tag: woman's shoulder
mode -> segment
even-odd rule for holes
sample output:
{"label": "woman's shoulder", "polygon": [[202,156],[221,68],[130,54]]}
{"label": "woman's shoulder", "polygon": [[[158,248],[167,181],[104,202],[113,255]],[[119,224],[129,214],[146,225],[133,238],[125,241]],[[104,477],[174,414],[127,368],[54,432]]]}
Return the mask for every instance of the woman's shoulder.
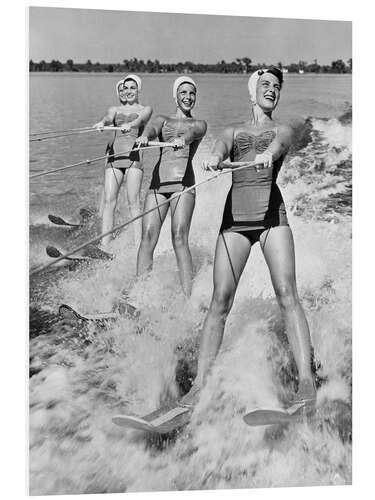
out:
{"label": "woman's shoulder", "polygon": [[277,131],[278,133],[287,134],[293,134],[293,129],[291,125],[287,123],[278,121],[275,121],[274,127]]}
{"label": "woman's shoulder", "polygon": [[160,121],[165,122],[170,121],[171,117],[168,116],[164,114],[156,114],[153,119],[155,121]]}
{"label": "woman's shoulder", "polygon": [[207,129],[207,123],[205,120],[199,119],[194,118],[193,125],[193,126],[199,130],[204,132],[205,133]]}
{"label": "woman's shoulder", "polygon": [[153,110],[151,106],[149,105],[143,105],[139,103],[135,109],[134,112],[138,114],[138,116],[142,117],[143,120],[148,121],[150,118],[153,112]]}
{"label": "woman's shoulder", "polygon": [[195,124],[196,120],[194,119],[184,120],[183,122],[174,115],[163,115],[161,114],[154,118],[158,119],[163,122],[163,126],[166,126],[170,128],[172,128],[191,127]]}
{"label": "woman's shoulder", "polygon": [[238,126],[231,124],[232,125],[228,125],[223,129],[222,130],[222,134],[228,135],[232,135],[232,137],[239,128]]}
{"label": "woman's shoulder", "polygon": [[228,127],[226,128],[231,129],[233,130],[233,134],[236,135],[241,133],[245,133],[249,134],[252,132],[254,132],[254,127],[253,127],[247,122],[243,123],[230,126],[232,127]]}
{"label": "woman's shoulder", "polygon": [[109,113],[114,116],[117,115],[121,114],[125,115],[130,113],[127,110],[126,106],[120,105],[111,106],[109,109]]}
{"label": "woman's shoulder", "polygon": [[294,130],[290,124],[286,123],[277,123],[275,127],[278,137],[282,139],[285,142],[289,143],[293,140]]}
{"label": "woman's shoulder", "polygon": [[207,126],[207,121],[202,119],[195,119],[195,122],[199,125]]}
{"label": "woman's shoulder", "polygon": [[118,106],[114,105],[115,106],[110,106],[108,109],[108,114],[114,115],[117,111],[118,110]]}
{"label": "woman's shoulder", "polygon": [[152,107],[151,106],[146,104],[142,104],[138,103],[137,106],[137,110],[139,111],[148,110],[152,110]]}

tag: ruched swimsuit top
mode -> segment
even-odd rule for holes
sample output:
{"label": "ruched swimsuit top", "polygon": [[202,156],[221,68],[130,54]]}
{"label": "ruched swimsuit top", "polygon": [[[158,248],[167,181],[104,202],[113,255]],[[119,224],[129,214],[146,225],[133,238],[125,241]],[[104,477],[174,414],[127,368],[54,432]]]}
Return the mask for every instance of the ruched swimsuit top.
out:
{"label": "ruched swimsuit top", "polygon": [[[248,228],[267,227],[280,224],[280,219],[285,220],[286,216],[285,208],[281,194],[276,182],[284,158],[280,157],[271,167],[257,171],[252,167],[237,171],[234,169],[232,173],[232,186],[227,198],[226,209],[226,217],[230,215],[234,223],[246,222]],[[264,152],[275,138],[276,130],[269,130],[257,135],[241,131],[236,134],[231,155],[231,161],[253,161],[256,155]]]}
{"label": "ruched swimsuit top", "polygon": [[[168,192],[179,191],[186,187],[192,186],[195,182],[195,178],[192,163],[192,159],[195,152],[191,144],[182,149],[176,150],[170,147],[161,148],[158,160],[154,168],[150,188],[159,190],[161,192]],[[170,142],[174,139],[183,136],[185,132],[189,129],[189,124],[180,121],[175,124],[164,122],[159,135],[159,140],[163,142]]]}
{"label": "ruched swimsuit top", "polygon": [[[120,131],[115,131],[115,135],[112,144],[113,149],[114,153],[117,153],[132,149],[136,138],[142,134],[143,130],[143,126],[136,128],[131,128],[129,132],[123,133]],[[113,121],[113,125],[117,127],[121,126],[125,123],[131,122],[137,119],[139,115],[135,113],[126,114],[121,112],[116,112]]]}

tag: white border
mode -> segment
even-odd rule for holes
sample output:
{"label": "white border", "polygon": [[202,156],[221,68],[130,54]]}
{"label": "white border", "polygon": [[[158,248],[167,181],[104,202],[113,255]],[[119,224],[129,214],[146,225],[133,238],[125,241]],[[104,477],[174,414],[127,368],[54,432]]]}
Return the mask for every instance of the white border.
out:
{"label": "white border", "polygon": [[[373,193],[374,179],[372,124],[374,93],[373,47],[374,41],[373,15],[369,8],[370,2],[345,3],[338,0],[316,0],[309,2],[272,0],[252,2],[234,0],[221,6],[217,3],[205,4],[198,0],[194,0],[181,4],[170,0],[156,3],[150,0],[144,0],[128,10],[211,14],[248,16],[344,20],[354,21],[353,37],[354,43],[354,169],[355,192],[354,199],[354,327],[355,381],[354,402],[354,486],[347,487],[298,488],[145,494],[126,494],[125,498],[142,500],[146,498],[169,498],[174,499],[195,498],[216,499],[273,498],[284,499],[303,498],[370,498],[370,491],[374,492],[373,463],[374,436],[373,427],[374,403],[373,367],[374,362],[373,287],[370,288],[370,278],[374,276],[374,246],[371,241],[374,227],[373,217],[375,197]],[[2,280],[2,302],[5,306],[2,315],[1,349],[2,359],[1,426],[2,434],[1,447],[3,462],[1,491],[4,499],[25,498],[25,444],[26,440],[25,423],[25,344],[27,319],[24,314],[26,301],[25,280],[27,273],[25,254],[25,223],[27,211],[23,198],[26,187],[23,179],[26,151],[21,147],[25,125],[20,118],[25,115],[25,48],[27,41],[25,30],[27,1],[10,3],[2,14],[3,25],[1,30],[2,94],[4,98],[2,121],[3,154],[1,208],[3,242],[1,246]],[[36,6],[94,8],[98,9],[127,10],[126,4],[120,0],[108,0],[104,3],[98,0],[54,1],[37,1]],[[87,495],[70,497],[84,499],[109,499],[107,495]],[[5,156],[11,152],[11,161]]]}

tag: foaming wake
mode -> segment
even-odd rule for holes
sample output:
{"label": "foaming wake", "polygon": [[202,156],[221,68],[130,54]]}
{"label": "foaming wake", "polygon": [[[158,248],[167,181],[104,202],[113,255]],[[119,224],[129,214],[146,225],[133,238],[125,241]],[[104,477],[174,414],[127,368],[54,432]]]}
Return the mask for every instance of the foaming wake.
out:
{"label": "foaming wake", "polygon": [[298,215],[302,215],[310,220],[314,218],[328,221],[339,222],[341,215],[351,215],[352,189],[352,131],[351,124],[342,124],[339,119],[326,120],[308,118],[302,128],[305,131],[300,134],[300,141],[294,145],[293,152],[287,159],[285,167],[280,171],[279,183],[283,188],[283,193],[289,210]]}

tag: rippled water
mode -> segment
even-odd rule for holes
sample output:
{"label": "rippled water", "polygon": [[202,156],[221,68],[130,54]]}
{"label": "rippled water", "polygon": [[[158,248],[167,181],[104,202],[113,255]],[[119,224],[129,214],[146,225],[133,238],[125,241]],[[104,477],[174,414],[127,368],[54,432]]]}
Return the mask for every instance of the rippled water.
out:
{"label": "rippled water", "polygon": [[[155,253],[154,270],[147,278],[135,281],[135,253],[129,231],[123,232],[111,243],[117,258],[107,263],[95,262],[74,268],[59,266],[30,279],[30,491],[34,494],[80,493],[341,484],[351,483],[351,78],[346,75],[291,75],[286,78],[277,118],[289,121],[296,127],[296,140],[278,177],[295,240],[299,292],[310,326],[317,367],[319,420],[287,427],[251,428],[243,424],[242,415],[253,406],[276,405],[279,397],[295,387],[295,370],[268,273],[257,245],[244,272],[226,328],[223,347],[189,425],[182,432],[162,438],[114,427],[110,417],[121,412],[144,414],[188,389],[195,372],[199,332],[212,291],[212,266],[215,241],[230,180],[228,175],[199,187],[190,238],[195,274],[192,298],[187,302],[181,293],[167,219]],[[101,230],[96,216],[82,229],[61,228],[48,223],[48,212],[75,219],[81,206],[96,207],[102,176],[102,163],[44,177],[30,184],[30,265],[49,262],[44,249],[48,243],[69,250]],[[96,122],[114,101],[114,85],[120,75],[34,75],[30,78],[30,132],[88,126]],[[206,119],[210,127],[194,161],[197,182],[207,175],[198,168],[218,132],[226,125],[246,120],[246,76],[195,75],[199,92],[196,116]],[[30,171],[46,169],[102,155],[107,137],[96,133],[32,144]],[[131,302],[141,311],[139,319],[123,318],[114,325],[77,330],[61,322],[57,316],[58,304],[65,302],[85,312],[110,311],[125,289]],[[142,101],[153,105],[154,113],[174,111],[171,95],[172,75],[145,75]],[[146,161],[146,171],[142,194],[146,191],[155,153],[149,152]],[[121,221],[129,217],[126,202],[122,194],[116,220]]]}

